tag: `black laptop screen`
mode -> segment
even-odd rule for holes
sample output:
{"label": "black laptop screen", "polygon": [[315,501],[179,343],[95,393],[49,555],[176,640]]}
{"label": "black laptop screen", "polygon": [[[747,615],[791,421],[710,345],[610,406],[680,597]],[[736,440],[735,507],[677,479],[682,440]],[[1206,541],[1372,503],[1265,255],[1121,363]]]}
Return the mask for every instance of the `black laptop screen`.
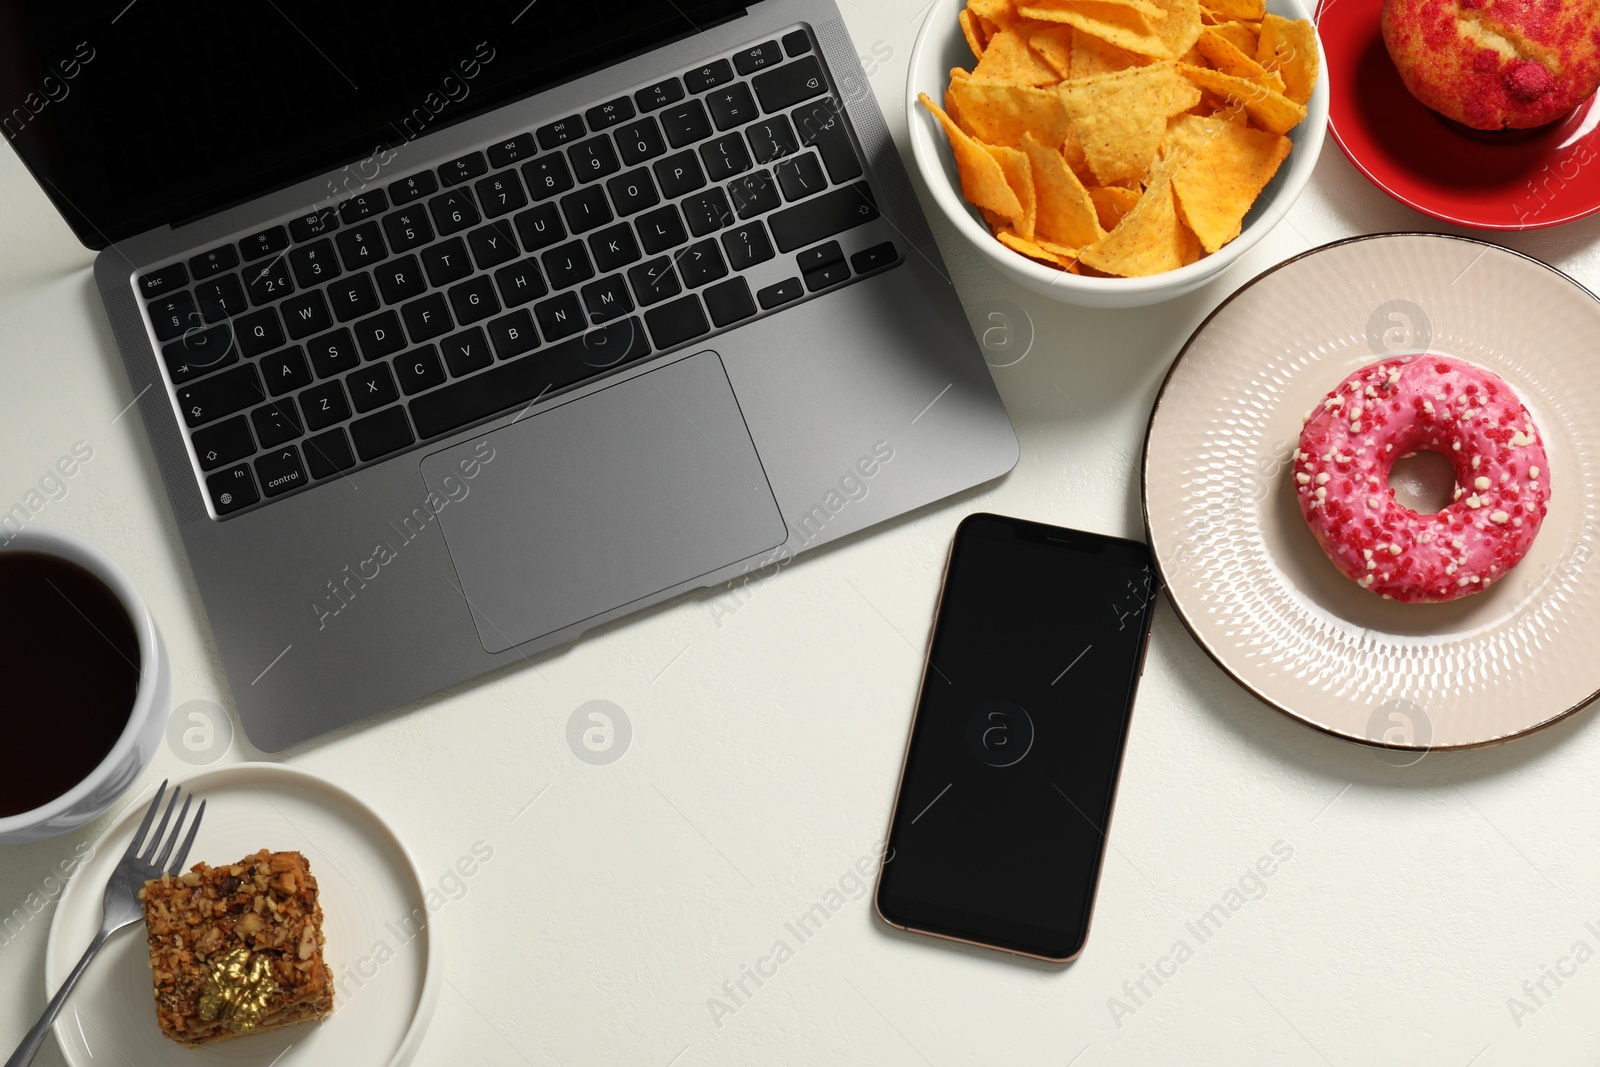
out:
{"label": "black laptop screen", "polygon": [[427,132],[728,17],[745,7],[731,0],[337,0],[331,4],[298,0],[0,0],[0,128],[85,245],[95,248],[163,223],[182,221],[347,163],[366,177],[407,166],[405,145]]}

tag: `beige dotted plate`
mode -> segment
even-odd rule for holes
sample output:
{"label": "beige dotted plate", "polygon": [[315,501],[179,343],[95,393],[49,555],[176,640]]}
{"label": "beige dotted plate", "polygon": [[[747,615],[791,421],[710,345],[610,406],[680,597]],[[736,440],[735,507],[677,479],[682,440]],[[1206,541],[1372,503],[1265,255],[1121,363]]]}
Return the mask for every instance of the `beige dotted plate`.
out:
{"label": "beige dotted plate", "polygon": [[[1469,747],[1501,741],[1550,725],[1600,694],[1600,563],[1596,554],[1600,449],[1600,301],[1566,276],[1531,258],[1469,238],[1391,233],[1322,246],[1274,268],[1241,288],[1199,327],[1170,369],[1152,414],[1145,445],[1143,499],[1149,541],[1177,613],[1203,648],[1245,688],[1275,707],[1317,729],[1360,742],[1406,749]],[[1492,370],[1516,389],[1543,433],[1552,495],[1548,516],[1530,552],[1513,572],[1483,593],[1445,604],[1409,605],[1386,601],[1357,587],[1330,564],[1301,517],[1290,480],[1292,455],[1307,411],[1346,375],[1387,355],[1424,350],[1448,353]]]}

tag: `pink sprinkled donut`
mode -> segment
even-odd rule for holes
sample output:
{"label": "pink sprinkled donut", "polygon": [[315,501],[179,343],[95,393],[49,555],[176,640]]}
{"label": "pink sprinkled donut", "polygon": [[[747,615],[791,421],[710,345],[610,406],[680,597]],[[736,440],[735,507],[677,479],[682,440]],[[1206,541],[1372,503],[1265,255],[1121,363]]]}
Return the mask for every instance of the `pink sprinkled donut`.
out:
{"label": "pink sprinkled donut", "polygon": [[[1320,545],[1338,569],[1365,589],[1403,603],[1446,602],[1484,589],[1505,576],[1525,556],[1545,516],[1550,495],[1547,461],[1540,435],[1515,391],[1495,374],[1453,357],[1426,354],[1386,359],[1355,372],[1338,385],[1311,414],[1302,431],[1292,470],[1301,511]],[[1396,460],[1418,450],[1435,451],[1452,461],[1457,484],[1454,502],[1435,514],[1420,514],[1397,502],[1387,480]]]}

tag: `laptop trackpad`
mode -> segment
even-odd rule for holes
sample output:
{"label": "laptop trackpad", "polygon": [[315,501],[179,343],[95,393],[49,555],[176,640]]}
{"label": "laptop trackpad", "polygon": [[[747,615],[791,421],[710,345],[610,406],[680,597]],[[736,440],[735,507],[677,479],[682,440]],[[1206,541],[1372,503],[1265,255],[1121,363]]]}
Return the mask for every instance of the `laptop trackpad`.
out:
{"label": "laptop trackpad", "polygon": [[779,546],[788,535],[718,355],[706,351],[424,458],[420,466],[428,489],[447,502],[437,515],[485,651],[495,654]]}

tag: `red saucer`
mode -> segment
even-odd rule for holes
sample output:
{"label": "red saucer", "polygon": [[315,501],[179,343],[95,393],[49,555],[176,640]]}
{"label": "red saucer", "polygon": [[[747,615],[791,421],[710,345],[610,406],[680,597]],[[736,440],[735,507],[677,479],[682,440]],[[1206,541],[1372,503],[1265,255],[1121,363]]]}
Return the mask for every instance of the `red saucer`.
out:
{"label": "red saucer", "polygon": [[1380,31],[1381,0],[1321,0],[1317,18],[1330,85],[1330,132],[1353,164],[1394,199],[1436,219],[1485,230],[1532,230],[1564,224],[1600,211],[1600,102],[1592,96],[1563,120],[1534,131],[1478,132],[1452,122],[1416,101],[1405,88],[1385,48]]}

